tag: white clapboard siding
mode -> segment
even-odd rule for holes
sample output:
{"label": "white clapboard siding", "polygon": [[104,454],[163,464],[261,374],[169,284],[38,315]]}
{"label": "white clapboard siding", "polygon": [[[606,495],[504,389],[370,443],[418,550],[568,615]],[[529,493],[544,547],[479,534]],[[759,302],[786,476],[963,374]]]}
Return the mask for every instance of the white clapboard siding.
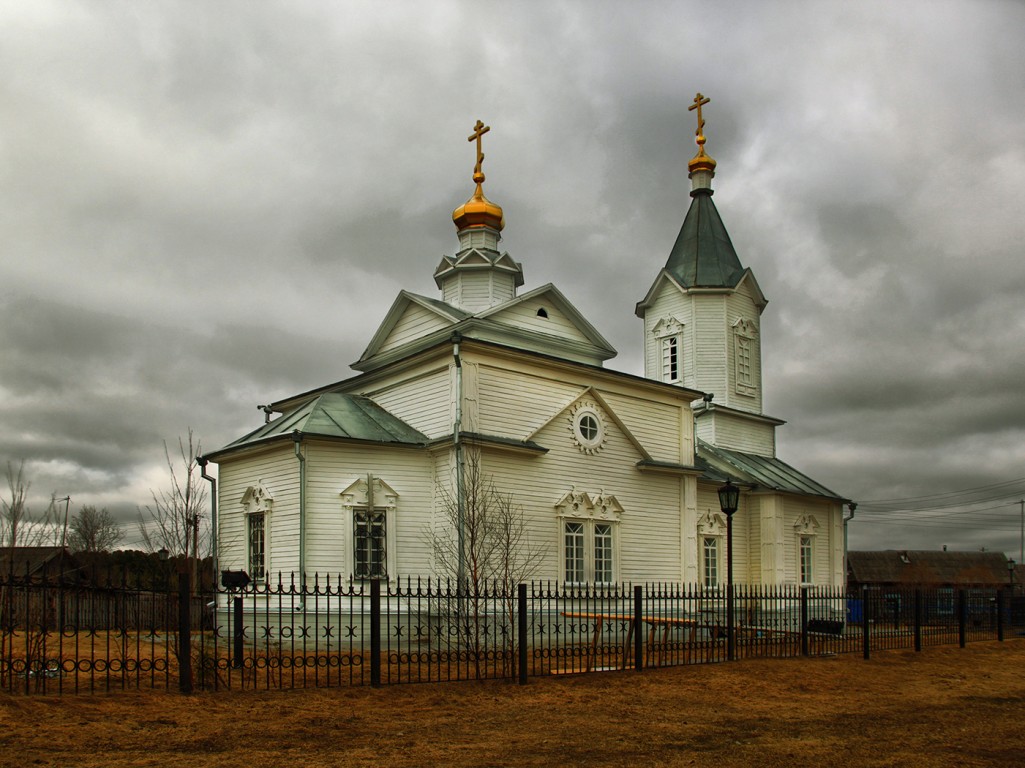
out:
{"label": "white clapboard siding", "polygon": [[423,450],[355,446],[343,443],[310,442],[307,456],[308,477],[306,493],[307,525],[306,567],[308,572],[340,573],[348,577],[353,571],[351,518],[343,514],[341,492],[369,474],[382,481],[399,495],[394,520],[396,549],[387,553],[389,575],[428,573],[430,568],[429,548],[425,534],[432,514],[434,483],[430,456]]}
{"label": "white clapboard siding", "polygon": [[269,492],[273,499],[265,524],[265,565],[268,573],[295,570],[298,566],[298,539],[294,532],[298,529],[299,475],[293,444],[289,441],[281,446],[242,456],[218,465],[218,539],[219,567],[226,570],[249,570],[246,522],[242,499],[247,489],[260,484]]}
{"label": "white clapboard siding", "polygon": [[655,336],[655,329],[661,321],[673,318],[683,325],[682,354],[679,359],[683,369],[682,386],[695,387],[694,369],[695,359],[694,348],[695,338],[694,333],[693,308],[690,298],[669,282],[663,282],[660,292],[651,305],[645,310],[644,323],[644,332],[645,376],[657,380],[662,380],[662,363],[661,340]]}
{"label": "white clapboard siding", "polygon": [[693,464],[692,416],[690,406],[684,403],[675,404],[661,403],[640,396],[634,397],[602,390],[600,394],[628,430],[648,452],[652,459],[673,463]]}
{"label": "white clapboard siding", "polygon": [[475,269],[466,268],[445,280],[442,297],[445,302],[471,312],[475,312],[504,302],[515,297],[515,276],[509,272],[487,268]]}
{"label": "white clapboard siding", "polygon": [[783,515],[784,555],[786,566],[785,577],[787,581],[797,583],[800,577],[799,568],[799,547],[800,533],[794,525],[807,514],[813,516],[819,525],[813,537],[813,583],[817,585],[829,585],[834,583],[833,539],[836,534],[834,516],[839,514],[840,506],[826,502],[785,495],[783,499]]}
{"label": "white clapboard siding", "polygon": [[515,439],[524,439],[584,391],[583,386],[536,375],[524,370],[515,370],[489,365],[482,360],[478,368],[478,409],[479,431],[484,434],[506,436]]}
{"label": "white clapboard siding", "polygon": [[554,506],[572,488],[595,495],[603,491],[616,497],[624,510],[617,535],[618,579],[623,580],[677,580],[681,579],[680,562],[681,478],[642,473],[635,466],[641,456],[614,423],[606,419],[607,439],[601,452],[595,456],[582,453],[574,443],[567,414],[565,419],[557,418],[542,429],[536,439],[550,450],[544,456],[530,457],[490,450],[484,457],[484,469],[493,476],[497,489],[513,494],[515,503],[521,507],[528,522],[533,545],[547,547],[546,566],[535,575],[540,578],[560,579],[561,525]]}
{"label": "white clapboard siding", "polygon": [[[569,317],[552,303],[546,295],[542,294],[529,301],[522,301],[489,317],[494,321],[535,332],[589,343],[589,339]],[[538,316],[539,310],[544,310],[548,317]]]}
{"label": "white clapboard siding", "polygon": [[377,387],[366,392],[367,396],[390,413],[431,438],[451,433],[453,421],[450,365],[446,362],[444,366]]}
{"label": "white clapboard siding", "polygon": [[762,423],[719,410],[699,418],[696,425],[698,437],[707,442],[723,448],[764,456],[775,456],[774,427],[770,424]]}
{"label": "white clapboard siding", "polygon": [[729,402],[726,371],[727,367],[727,323],[724,297],[720,295],[694,295],[694,340],[692,345],[694,357],[692,362],[688,357],[688,363],[696,373],[695,380],[696,388],[716,395],[718,402]]}
{"label": "white clapboard siding", "polygon": [[435,331],[450,326],[451,322],[415,303],[409,303],[403,313],[379,348],[378,353],[395,348]]}
{"label": "white clapboard siding", "polygon": [[[757,531],[757,507],[748,503],[748,498],[742,495],[740,507],[733,517],[733,537],[734,583],[739,584],[753,584],[759,582],[758,573],[752,570],[752,561],[751,550],[757,548],[759,542],[751,536],[752,527]],[[720,512],[717,486],[702,485],[698,486],[698,517],[699,521],[707,513]],[[720,542],[721,550],[720,569],[721,581],[724,585],[727,580],[727,542],[725,534]],[[699,552],[693,555],[701,558]]]}
{"label": "white clapboard siding", "polygon": [[729,353],[729,362],[727,373],[730,383],[730,404],[736,407],[760,413],[762,405],[761,370],[761,345],[760,332],[755,334],[751,342],[751,375],[755,390],[753,394],[739,393],[736,388],[736,341],[733,325],[739,318],[753,323],[758,327],[758,311],[751,294],[751,290],[745,283],[739,291],[727,297],[727,316],[729,327],[728,343]]}

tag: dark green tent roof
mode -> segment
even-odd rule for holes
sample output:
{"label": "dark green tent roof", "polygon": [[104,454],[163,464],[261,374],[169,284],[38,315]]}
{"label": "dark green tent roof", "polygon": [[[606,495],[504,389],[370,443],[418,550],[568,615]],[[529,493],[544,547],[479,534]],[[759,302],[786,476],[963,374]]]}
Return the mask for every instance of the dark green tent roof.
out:
{"label": "dark green tent roof", "polygon": [[366,397],[358,395],[330,392],[316,397],[293,411],[287,413],[210,455],[214,456],[235,448],[290,434],[297,431],[309,436],[350,439],[370,442],[417,445],[427,443],[427,437]]}
{"label": "dark green tent roof", "polygon": [[724,225],[712,200],[712,189],[699,189],[692,191],[692,202],[680,232],[664,269],[683,287],[735,288],[745,271],[735,251]]}

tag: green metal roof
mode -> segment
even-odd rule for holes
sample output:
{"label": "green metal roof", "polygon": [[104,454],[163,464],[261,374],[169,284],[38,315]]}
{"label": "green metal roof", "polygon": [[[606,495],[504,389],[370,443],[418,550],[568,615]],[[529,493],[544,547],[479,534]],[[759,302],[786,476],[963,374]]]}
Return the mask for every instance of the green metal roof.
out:
{"label": "green metal roof", "polygon": [[322,394],[296,409],[264,425],[260,428],[226,446],[217,453],[299,431],[305,435],[394,444],[426,444],[427,437],[366,397],[357,395],[332,392]]}
{"label": "green metal roof", "polygon": [[745,272],[711,197],[712,189],[697,189],[692,192],[692,202],[680,232],[664,268],[684,287],[716,287],[735,288]]}
{"label": "green metal roof", "polygon": [[708,479],[718,482],[724,481],[726,476],[735,481],[772,490],[824,497],[845,501],[842,497],[779,459],[720,448],[698,439],[698,454],[710,471],[706,473]]}

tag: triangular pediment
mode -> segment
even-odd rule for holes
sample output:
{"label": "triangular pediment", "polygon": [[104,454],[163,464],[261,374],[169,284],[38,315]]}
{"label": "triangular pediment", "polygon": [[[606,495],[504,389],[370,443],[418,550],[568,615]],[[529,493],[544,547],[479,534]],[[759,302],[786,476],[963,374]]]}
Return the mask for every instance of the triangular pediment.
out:
{"label": "triangular pediment", "polygon": [[606,438],[609,427],[614,427],[634,447],[642,461],[650,461],[651,457],[649,453],[598,391],[591,387],[586,387],[571,400],[557,410],[524,439],[529,441],[535,440],[539,434],[554,424],[561,424],[581,452],[588,454],[599,454],[604,447],[605,439],[596,439],[593,444],[581,441],[576,434],[576,423],[581,416],[587,413],[592,414],[596,420],[600,433],[604,432]]}
{"label": "triangular pediment", "polygon": [[751,270],[746,268],[734,287],[688,287],[683,284],[666,269],[661,270],[642,300],[635,305],[635,316],[643,318],[645,310],[650,306],[667,290],[685,294],[734,293],[747,293],[761,314],[768,302]]}
{"label": "triangular pediment", "polygon": [[554,285],[547,284],[501,304],[479,312],[475,316],[492,322],[510,326],[534,334],[542,334],[590,345],[600,360],[608,359],[616,354],[616,350],[568,300]]}
{"label": "triangular pediment", "polygon": [[440,301],[417,295],[404,290],[399,294],[388,311],[380,326],[354,367],[358,368],[365,361],[379,353],[402,345],[421,337],[455,325],[470,315],[464,311]]}

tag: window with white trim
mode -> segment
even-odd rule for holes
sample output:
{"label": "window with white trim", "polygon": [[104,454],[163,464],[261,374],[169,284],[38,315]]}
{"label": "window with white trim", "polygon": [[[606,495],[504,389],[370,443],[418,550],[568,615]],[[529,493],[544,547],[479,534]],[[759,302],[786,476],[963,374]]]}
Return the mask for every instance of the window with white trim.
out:
{"label": "window with white trim", "polygon": [[244,493],[240,502],[243,508],[245,522],[246,570],[251,580],[256,583],[264,583],[267,573],[267,527],[269,516],[273,503],[273,497],[269,490],[263,485],[261,480],[256,485],[250,486]]}
{"label": "window with white trim", "polygon": [[351,538],[347,538],[346,545],[350,559],[352,577],[357,580],[374,579],[387,579],[397,572],[395,534],[398,494],[380,478],[370,474],[358,479],[341,492],[343,516],[347,521]]}
{"label": "window with white trim", "polygon": [[614,497],[603,492],[593,495],[573,490],[562,498],[556,505],[557,513],[561,520],[560,540],[561,546],[562,578],[568,583],[581,584],[588,583],[609,584],[614,583],[617,577],[617,536],[622,509]]}
{"label": "window with white trim", "polygon": [[717,588],[719,585],[719,536],[702,536],[702,583],[705,588]]}
{"label": "window with white trim", "polygon": [[758,383],[755,368],[755,349],[757,329],[753,322],[744,319],[740,319],[733,325],[734,331],[735,388],[739,394],[756,395]]}
{"label": "window with white trim", "polygon": [[263,512],[255,512],[246,516],[248,549],[247,560],[247,571],[251,580],[256,583],[262,583],[266,577],[266,546],[265,533],[266,517]]}
{"label": "window with white trim", "polygon": [[800,583],[803,585],[809,585],[813,583],[813,538],[809,535],[800,536],[799,552],[800,556]]}
{"label": "window with white trim", "polygon": [[653,329],[653,334],[658,342],[659,366],[659,377],[661,381],[668,383],[681,383],[683,378],[683,324],[671,316],[660,320]]}

